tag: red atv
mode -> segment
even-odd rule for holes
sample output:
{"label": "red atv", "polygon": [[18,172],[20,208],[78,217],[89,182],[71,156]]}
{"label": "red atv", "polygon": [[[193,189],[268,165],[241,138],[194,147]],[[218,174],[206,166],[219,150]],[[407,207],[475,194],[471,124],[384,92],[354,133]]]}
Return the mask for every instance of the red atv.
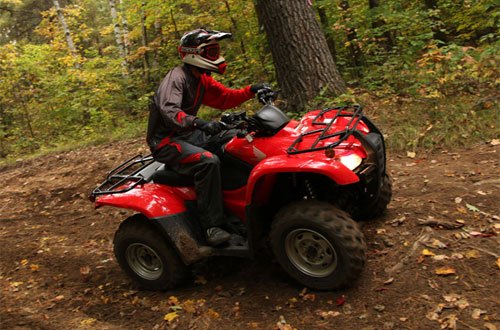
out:
{"label": "red atv", "polygon": [[219,247],[207,246],[197,218],[204,216],[196,211],[196,196],[191,178],[182,176],[149,157],[135,156],[109,173],[105,181],[93,191],[91,197],[97,208],[104,205],[135,210],[139,213],[122,222],[114,238],[114,253],[122,269],[141,286],[147,289],[160,290],[175,287],[187,274],[188,266],[208,256],[253,257],[256,247],[269,240],[277,260],[289,275],[306,287],[325,290],[336,289],[352,283],[362,271],[366,258],[366,242],[355,220],[368,219],[380,215],[386,208],[391,198],[391,182],[386,170],[385,146],[383,136],[374,124],[364,116],[360,106],[328,108],[309,112],[299,121],[292,120],[272,104],[277,92],[267,91],[257,96],[264,105],[255,115],[249,117],[244,113],[224,114],[221,120],[229,128],[238,128],[240,132],[225,145],[220,155],[225,211],[239,220],[231,224],[233,236],[229,242]]}

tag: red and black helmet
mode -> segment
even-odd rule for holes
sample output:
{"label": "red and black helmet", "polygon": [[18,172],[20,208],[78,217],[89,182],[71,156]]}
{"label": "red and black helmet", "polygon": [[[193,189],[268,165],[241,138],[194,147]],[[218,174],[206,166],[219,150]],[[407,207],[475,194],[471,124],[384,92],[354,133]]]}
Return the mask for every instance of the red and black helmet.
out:
{"label": "red and black helmet", "polygon": [[199,68],[222,74],[225,72],[226,66],[225,60],[220,54],[220,47],[218,41],[224,39],[231,37],[231,33],[217,31],[201,28],[185,33],[183,37],[182,37],[178,48],[179,54],[183,62]]}

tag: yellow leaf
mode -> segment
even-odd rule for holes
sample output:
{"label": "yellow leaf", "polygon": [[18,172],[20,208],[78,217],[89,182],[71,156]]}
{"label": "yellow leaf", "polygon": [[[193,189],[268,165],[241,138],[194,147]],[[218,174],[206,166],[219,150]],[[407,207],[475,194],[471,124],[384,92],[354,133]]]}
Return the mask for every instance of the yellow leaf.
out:
{"label": "yellow leaf", "polygon": [[448,267],[447,267],[436,268],[435,273],[438,275],[443,275],[443,276],[455,274],[456,272],[454,268]]}
{"label": "yellow leaf", "polygon": [[35,272],[39,270],[39,266],[35,264],[31,264],[30,266],[31,270]]}
{"label": "yellow leaf", "polygon": [[96,319],[92,318],[87,318],[80,321],[80,324],[83,326],[88,326],[93,325],[96,321]]}
{"label": "yellow leaf", "polygon": [[164,316],[164,320],[168,322],[170,322],[176,318],[178,317],[178,313],[176,312],[173,312],[169,313]]}
{"label": "yellow leaf", "polygon": [[476,259],[479,258],[479,252],[476,250],[473,249],[469,250],[464,254],[467,259],[474,259],[472,258]]}
{"label": "yellow leaf", "polygon": [[220,317],[220,314],[213,310],[209,308],[207,312],[208,316],[211,318],[216,319]]}
{"label": "yellow leaf", "polygon": [[427,256],[435,256],[435,254],[431,251],[427,249],[423,249],[425,250],[422,250],[422,255]]}
{"label": "yellow leaf", "polygon": [[179,305],[180,302],[179,302],[178,298],[174,296],[170,296],[168,299],[168,304],[172,306],[175,305]]}
{"label": "yellow leaf", "polygon": [[20,261],[21,265],[23,265],[23,266],[28,264],[28,260],[27,259],[23,259],[22,261],[21,259],[21,263]]}

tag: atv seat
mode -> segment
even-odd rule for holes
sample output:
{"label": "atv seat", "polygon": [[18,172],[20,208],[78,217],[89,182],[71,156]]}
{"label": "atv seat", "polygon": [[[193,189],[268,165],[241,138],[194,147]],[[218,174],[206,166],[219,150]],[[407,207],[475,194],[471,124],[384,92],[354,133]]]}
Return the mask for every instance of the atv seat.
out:
{"label": "atv seat", "polygon": [[166,185],[179,187],[190,186],[194,186],[194,179],[188,176],[182,175],[163,165],[154,172],[149,179],[149,181],[154,181],[152,182]]}

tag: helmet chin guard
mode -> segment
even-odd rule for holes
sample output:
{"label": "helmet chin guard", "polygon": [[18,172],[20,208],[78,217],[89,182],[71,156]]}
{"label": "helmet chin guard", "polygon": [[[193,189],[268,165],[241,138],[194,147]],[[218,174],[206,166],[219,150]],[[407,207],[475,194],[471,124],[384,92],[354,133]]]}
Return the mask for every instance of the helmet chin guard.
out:
{"label": "helmet chin guard", "polygon": [[201,69],[222,74],[225,72],[227,65],[224,58],[220,54],[220,47],[218,41],[224,39],[231,37],[231,33],[217,31],[200,28],[186,33],[181,39],[178,51],[182,61],[186,63]]}

